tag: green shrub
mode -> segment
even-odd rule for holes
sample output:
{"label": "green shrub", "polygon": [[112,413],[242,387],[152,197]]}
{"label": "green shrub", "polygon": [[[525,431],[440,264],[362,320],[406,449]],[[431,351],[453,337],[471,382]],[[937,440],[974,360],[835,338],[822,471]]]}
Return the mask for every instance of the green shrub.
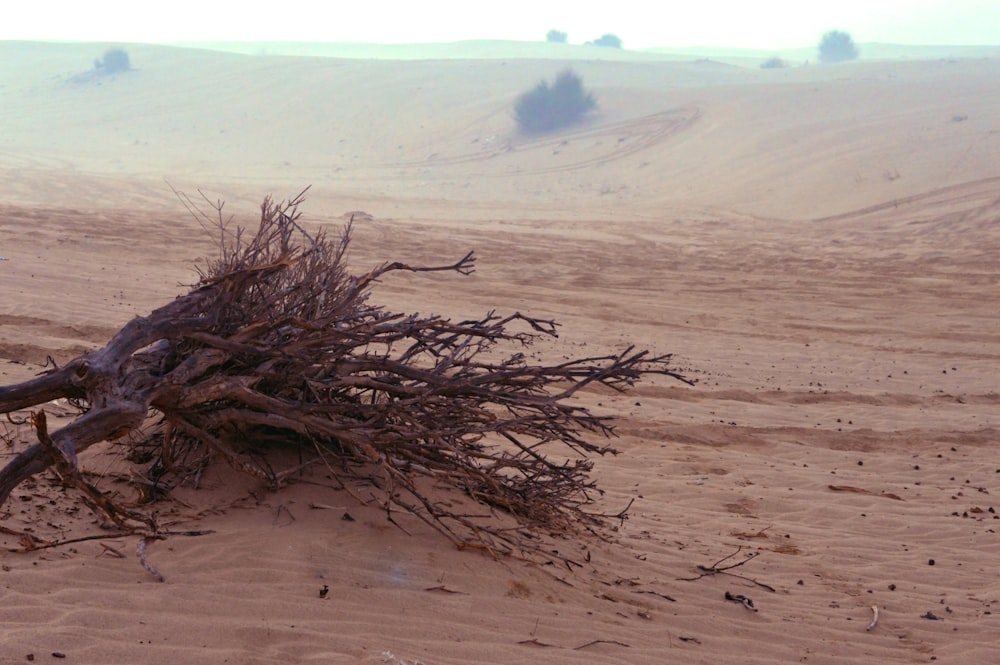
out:
{"label": "green shrub", "polygon": [[129,71],[131,68],[129,56],[125,50],[121,48],[113,48],[105,52],[103,58],[94,62],[95,68],[99,74],[113,74],[121,72]]}
{"label": "green shrub", "polygon": [[593,45],[620,49],[623,48],[623,42],[618,36],[608,33],[593,41],[587,43]]}
{"label": "green shrub", "polygon": [[859,51],[850,34],[844,31],[832,30],[825,33],[822,37],[819,46],[819,62],[828,64],[853,60],[859,56]]}
{"label": "green shrub", "polygon": [[596,102],[592,94],[584,90],[580,77],[571,70],[567,69],[558,74],[552,86],[546,81],[541,81],[531,90],[519,96],[515,102],[514,109],[516,120],[520,129],[527,133],[544,133],[572,125],[581,120],[583,116],[596,108]]}
{"label": "green shrub", "polygon": [[553,29],[548,31],[546,35],[546,41],[552,43],[567,43],[568,38],[568,34],[565,32]]}

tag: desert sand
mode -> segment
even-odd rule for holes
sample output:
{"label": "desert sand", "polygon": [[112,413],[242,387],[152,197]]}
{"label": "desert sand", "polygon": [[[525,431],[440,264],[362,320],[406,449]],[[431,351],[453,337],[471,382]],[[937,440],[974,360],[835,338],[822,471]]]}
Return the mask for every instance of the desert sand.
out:
{"label": "desert sand", "polygon": [[[627,396],[592,391],[579,398],[597,412],[618,414],[618,456],[598,459],[599,509],[614,513],[634,499],[627,521],[611,522],[608,543],[583,535],[562,544],[590,561],[573,570],[461,552],[415,519],[398,530],[378,511],[319,484],[299,482],[270,493],[220,463],[163,510],[185,528],[212,529],[214,534],[152,543],[147,556],[167,580],[159,584],[138,564],[135,539],[96,540],[30,553],[1,552],[0,662],[123,663],[742,663],[995,663],[1000,623],[999,309],[1000,292],[1000,60],[914,59],[775,69],[672,56],[606,57],[555,48],[518,59],[499,47],[432,61],[260,56],[142,45],[128,46],[135,71],[98,79],[85,74],[104,45],[0,43],[0,158],[0,381],[11,384],[104,343],[122,324],[185,291],[214,242],[171,191],[226,201],[224,211],[251,225],[262,196],[291,197],[309,185],[305,223],[337,228],[357,210],[350,263],[359,272],[388,259],[436,263],[475,250],[480,259],[474,276],[388,276],[373,297],[393,309],[456,315],[517,310],[562,322],[561,337],[536,349],[549,358],[619,350],[629,344],[671,354],[697,386],[649,379]],[[518,136],[510,111],[513,97],[570,63],[597,97],[600,111],[582,125],[542,139]],[[95,534],[97,518],[45,479],[16,491],[0,515],[0,524],[55,539]],[[97,474],[125,467],[119,447],[88,450],[82,465]],[[31,432],[8,424],[2,461],[30,442]],[[725,599],[726,592],[751,598],[756,611]],[[746,564],[692,581],[709,568],[742,562]]]}

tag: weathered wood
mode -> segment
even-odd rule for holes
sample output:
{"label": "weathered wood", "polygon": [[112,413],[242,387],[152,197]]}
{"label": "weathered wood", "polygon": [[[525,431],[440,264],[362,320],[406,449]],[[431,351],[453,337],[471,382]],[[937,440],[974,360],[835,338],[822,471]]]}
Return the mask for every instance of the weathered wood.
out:
{"label": "weathered wood", "polygon": [[[613,450],[601,441],[614,433],[610,419],[592,414],[571,400],[578,390],[595,383],[623,391],[645,375],[657,374],[688,381],[671,367],[669,355],[656,356],[630,347],[621,353],[571,360],[556,365],[534,365],[517,349],[542,336],[556,336],[556,323],[515,313],[456,322],[438,317],[391,313],[369,302],[370,289],[380,277],[395,271],[472,273],[475,259],[473,253],[445,266],[413,266],[400,262],[386,263],[360,276],[351,276],[342,262],[351,236],[349,226],[337,240],[305,234],[298,222],[297,199],[280,206],[265,199],[257,232],[251,237],[220,224],[220,258],[200,271],[201,280],[191,291],[147,315],[128,322],[107,345],[22,384],[0,388],[0,412],[9,413],[65,397],[83,406],[79,417],[14,458],[0,472],[0,504],[19,483],[51,466],[55,449],[75,469],[77,454],[97,442],[119,438],[141,427],[151,412],[161,413],[165,427],[161,454],[146,473],[156,477],[184,472],[176,467],[178,446],[206,445],[236,466],[277,484],[285,476],[248,459],[240,449],[243,442],[277,437],[308,450],[345,479],[367,479],[373,483],[388,513],[393,506],[411,512],[459,544],[512,554],[522,545],[517,530],[499,528],[428,496],[423,481],[448,484],[474,501],[504,510],[525,525],[567,531],[594,519],[583,509],[591,501],[590,456]],[[548,451],[559,446],[562,462],[552,462]],[[500,345],[513,345],[514,351],[501,353]]]}

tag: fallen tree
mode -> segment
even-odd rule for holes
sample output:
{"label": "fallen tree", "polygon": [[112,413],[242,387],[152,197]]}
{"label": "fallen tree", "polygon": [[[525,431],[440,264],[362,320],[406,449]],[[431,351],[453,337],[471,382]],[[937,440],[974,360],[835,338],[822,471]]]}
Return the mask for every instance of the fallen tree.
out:
{"label": "fallen tree", "polygon": [[[228,228],[218,216],[219,258],[199,270],[200,281],[185,295],[125,325],[106,345],[23,383],[0,388],[0,413],[11,415],[63,397],[80,410],[76,419],[49,434],[43,409],[20,419],[32,425],[39,442],[18,453],[0,472],[0,505],[21,482],[52,467],[86,502],[132,532],[156,538],[156,522],[136,508],[117,507],[81,476],[76,455],[93,444],[134,434],[154,416],[156,426],[124,444],[144,450],[143,496],[165,492],[219,456],[276,487],[307,464],[322,464],[347,492],[363,481],[390,518],[397,509],[417,516],[459,545],[512,555],[527,550],[536,531],[564,533],[600,519],[586,510],[596,489],[590,475],[593,455],[615,452],[602,440],[613,434],[611,421],[575,404],[573,394],[594,383],[623,391],[645,375],[658,374],[688,381],[671,367],[671,357],[628,348],[618,354],[576,359],[552,365],[532,364],[517,348],[556,333],[556,323],[514,313],[461,321],[391,312],[369,301],[372,285],[387,273],[444,271],[467,275],[475,269],[472,252],[450,265],[422,267],[393,262],[354,276],[344,266],[351,225],[338,237],[310,236],[299,223],[300,196],[284,204],[265,199],[257,233]],[[302,464],[276,471],[266,454],[251,454],[265,442],[305,454]],[[487,510],[469,512],[431,489],[448,486]],[[512,515],[514,526],[497,522],[495,511]]]}

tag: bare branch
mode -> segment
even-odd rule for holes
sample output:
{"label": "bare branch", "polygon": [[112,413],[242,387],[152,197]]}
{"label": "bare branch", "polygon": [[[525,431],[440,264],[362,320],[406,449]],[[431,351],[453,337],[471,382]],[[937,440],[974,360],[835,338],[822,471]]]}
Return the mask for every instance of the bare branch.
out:
{"label": "bare branch", "polygon": [[[175,480],[193,472],[178,452],[199,446],[275,486],[287,480],[292,472],[272,469],[266,457],[247,454],[247,442],[277,441],[309,454],[296,469],[315,461],[324,463],[337,485],[347,488],[355,480],[368,481],[392,524],[402,510],[431,525],[458,546],[514,556],[540,548],[530,530],[559,533],[626,517],[624,510],[612,516],[585,511],[599,492],[590,478],[592,456],[615,452],[604,440],[614,434],[611,419],[591,413],[574,400],[580,390],[595,384],[623,392],[645,376],[658,375],[689,382],[671,367],[671,357],[634,349],[547,365],[531,363],[521,349],[539,339],[556,337],[557,323],[516,313],[452,321],[441,317],[397,314],[370,303],[371,288],[390,271],[472,274],[475,253],[436,267],[389,261],[359,276],[349,274],[344,261],[350,240],[350,224],[332,240],[323,230],[310,235],[298,220],[303,193],[283,204],[264,199],[258,230],[252,235],[222,219],[222,203],[211,204],[214,216],[177,194],[203,225],[216,224],[220,256],[199,270],[200,280],[187,294],[125,325],[105,346],[22,384],[0,388],[0,413],[9,413],[64,396],[81,405],[82,415],[49,436],[41,411],[34,417],[40,443],[21,452],[0,471],[0,504],[20,482],[54,464],[92,504],[100,500],[79,477],[75,456],[92,444],[134,432],[154,410],[163,416],[163,431],[154,430],[134,445],[159,447],[142,477]],[[447,485],[466,500],[433,498],[431,486]],[[115,512],[112,519],[132,519],[134,515]]]}

